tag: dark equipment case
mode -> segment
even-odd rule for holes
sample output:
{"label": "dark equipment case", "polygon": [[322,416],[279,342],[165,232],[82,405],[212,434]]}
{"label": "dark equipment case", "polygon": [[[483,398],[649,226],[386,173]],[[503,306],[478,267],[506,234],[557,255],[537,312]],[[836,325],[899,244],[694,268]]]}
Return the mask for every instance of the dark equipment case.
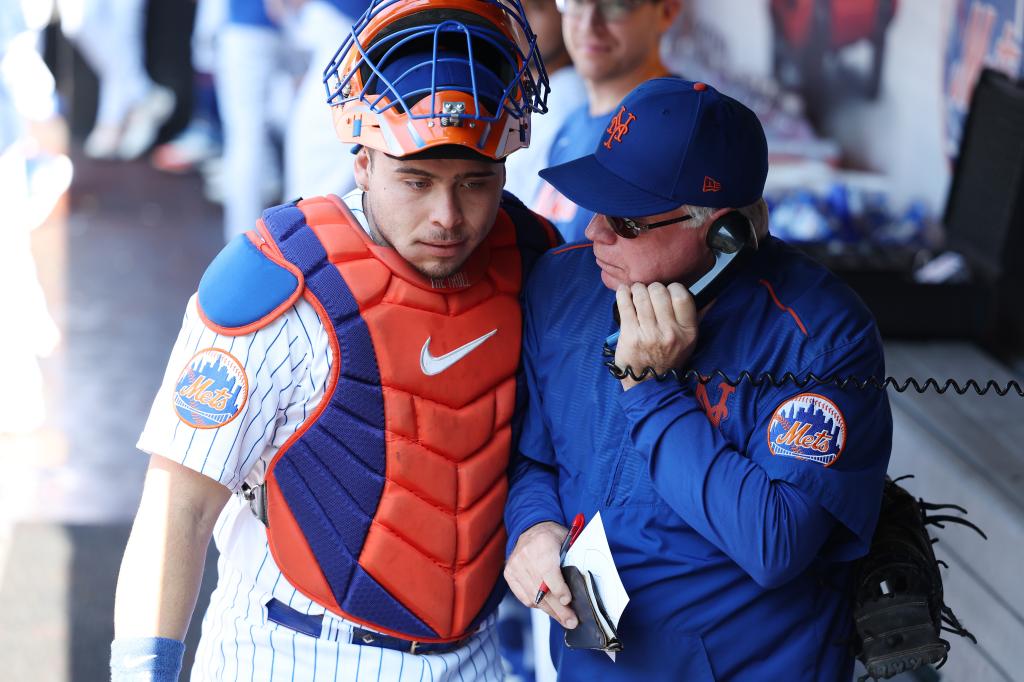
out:
{"label": "dark equipment case", "polygon": [[970,271],[966,281],[931,284],[916,283],[911,274],[920,253],[875,247],[835,254],[811,246],[806,250],[850,284],[874,313],[883,336],[890,338],[956,338],[973,340],[999,353],[1024,351],[1024,83],[989,69],[983,70],[973,95],[945,209],[946,249],[962,254]]}

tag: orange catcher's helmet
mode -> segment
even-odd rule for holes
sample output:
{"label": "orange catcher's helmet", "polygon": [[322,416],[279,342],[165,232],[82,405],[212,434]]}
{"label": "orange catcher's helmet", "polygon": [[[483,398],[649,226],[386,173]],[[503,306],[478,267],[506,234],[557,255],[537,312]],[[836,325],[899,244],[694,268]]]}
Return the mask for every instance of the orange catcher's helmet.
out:
{"label": "orange catcher's helmet", "polygon": [[529,143],[531,112],[545,113],[549,83],[533,34],[519,0],[374,0],[358,21],[323,73],[337,136],[344,142],[366,146],[397,157],[413,155],[441,145],[457,145],[497,161]]}

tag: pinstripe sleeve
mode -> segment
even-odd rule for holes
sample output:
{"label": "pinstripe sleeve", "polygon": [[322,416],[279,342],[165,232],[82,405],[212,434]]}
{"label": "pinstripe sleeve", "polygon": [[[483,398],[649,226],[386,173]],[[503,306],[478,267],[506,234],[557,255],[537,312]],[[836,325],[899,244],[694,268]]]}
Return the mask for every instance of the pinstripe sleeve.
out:
{"label": "pinstripe sleeve", "polygon": [[272,323],[253,333],[235,337],[219,335],[206,327],[197,314],[194,296],[187,308],[183,324],[147,422],[137,445],[139,449],[171,459],[222,483],[236,493],[245,479],[254,474],[259,479],[275,449],[299,426],[323,392],[329,359],[323,328],[311,306],[301,301]]}

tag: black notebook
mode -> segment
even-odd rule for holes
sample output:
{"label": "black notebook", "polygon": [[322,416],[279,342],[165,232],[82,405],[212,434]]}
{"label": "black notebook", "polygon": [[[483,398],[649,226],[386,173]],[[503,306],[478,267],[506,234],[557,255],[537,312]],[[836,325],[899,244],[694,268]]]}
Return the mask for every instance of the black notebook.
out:
{"label": "black notebook", "polygon": [[623,647],[601,601],[593,575],[588,571],[582,572],[575,566],[567,566],[562,568],[563,575],[570,589],[572,596],[571,606],[577,615],[578,623],[576,628],[565,631],[565,644],[571,648],[593,649],[614,652],[622,651]]}

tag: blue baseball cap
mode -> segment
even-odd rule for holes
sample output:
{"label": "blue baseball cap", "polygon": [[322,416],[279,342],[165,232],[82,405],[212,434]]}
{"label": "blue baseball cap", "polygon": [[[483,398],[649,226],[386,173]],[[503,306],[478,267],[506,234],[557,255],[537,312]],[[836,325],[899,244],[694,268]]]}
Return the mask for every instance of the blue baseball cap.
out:
{"label": "blue baseball cap", "polygon": [[767,147],[764,131],[756,115],[747,107],[706,84],[674,78],[658,78],[647,81],[631,91],[612,114],[607,127],[593,154],[540,171],[540,176],[577,205],[603,215],[639,217],[668,212],[684,204],[717,208],[741,208],[761,198],[768,170]]}

